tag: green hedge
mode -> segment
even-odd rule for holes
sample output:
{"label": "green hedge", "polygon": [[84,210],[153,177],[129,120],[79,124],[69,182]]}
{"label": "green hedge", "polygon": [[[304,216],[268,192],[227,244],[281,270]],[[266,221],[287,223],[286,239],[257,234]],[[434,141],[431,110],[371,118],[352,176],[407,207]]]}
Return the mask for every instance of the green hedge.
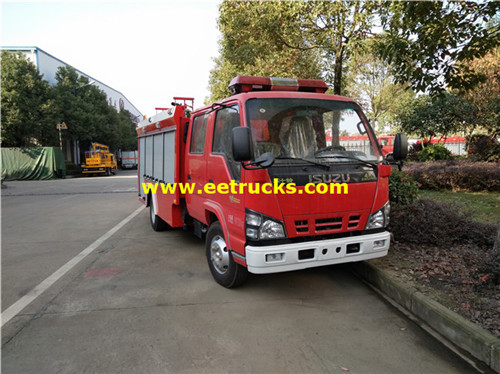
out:
{"label": "green hedge", "polygon": [[493,224],[478,222],[471,220],[467,214],[459,210],[453,205],[428,199],[421,198],[411,203],[404,205],[397,205],[391,208],[391,219],[390,229],[394,235],[395,240],[407,243],[412,243],[426,245],[448,246],[456,244],[470,244],[486,250],[492,248],[495,239],[497,227]]}
{"label": "green hedge", "polygon": [[500,192],[500,164],[492,162],[475,162],[465,159],[458,160],[436,161],[431,161],[423,163],[413,162],[405,164],[403,170],[417,181],[423,189],[438,190],[451,190],[476,192],[483,191]]}

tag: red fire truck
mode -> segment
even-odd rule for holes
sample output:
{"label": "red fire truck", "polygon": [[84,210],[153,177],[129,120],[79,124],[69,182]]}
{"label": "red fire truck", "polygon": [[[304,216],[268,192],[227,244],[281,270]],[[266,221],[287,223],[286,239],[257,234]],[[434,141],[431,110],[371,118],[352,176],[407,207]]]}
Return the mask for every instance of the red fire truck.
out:
{"label": "red fire truck", "polygon": [[[150,208],[150,220],[154,231],[178,227],[192,228],[195,235],[206,240],[206,256],[211,273],[218,283],[229,288],[238,286],[245,281],[248,272],[258,274],[297,270],[306,268],[372,259],[387,255],[391,235],[386,230],[389,220],[388,183],[391,167],[384,159],[376,137],[360,107],[350,98],[325,94],[328,86],[321,80],[293,79],[239,76],[232,80],[229,87],[233,96],[191,112],[188,98],[174,98],[174,106],[140,122],[137,127],[139,152],[139,200]],[[342,146],[340,136],[360,134],[368,137],[370,143],[359,150]],[[156,184],[173,187],[180,183],[196,187],[191,191],[172,190],[168,193],[150,193],[146,187]],[[393,158],[397,160],[406,157],[407,145],[405,135],[397,134]],[[316,187],[336,184],[348,186],[348,193],[309,193]],[[262,186],[259,194],[247,186]]]}
{"label": "red fire truck", "polygon": [[389,153],[393,152],[395,136],[393,135],[380,135],[378,138],[379,143],[381,147],[382,153],[385,156]]}

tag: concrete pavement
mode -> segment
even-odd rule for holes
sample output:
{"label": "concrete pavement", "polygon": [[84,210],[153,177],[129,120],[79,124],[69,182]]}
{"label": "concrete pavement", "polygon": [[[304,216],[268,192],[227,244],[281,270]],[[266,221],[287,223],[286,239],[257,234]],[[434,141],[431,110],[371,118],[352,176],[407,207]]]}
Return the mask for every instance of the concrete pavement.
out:
{"label": "concrete pavement", "polygon": [[355,272],[372,285],[386,295],[414,317],[424,328],[431,329],[433,334],[438,334],[440,339],[445,339],[447,344],[452,344],[457,351],[462,350],[465,359],[470,360],[481,372],[486,372],[489,368],[500,374],[500,340],[492,334],[466,319],[396,278],[387,271],[369,262],[364,262],[355,265]]}
{"label": "concrete pavement", "polygon": [[[259,373],[278,372],[309,373],[470,373],[472,369],[352,275],[347,267],[328,267],[288,273],[252,276],[242,288],[229,290],[219,286],[212,280],[204,255],[204,243],[189,232],[178,230],[154,233],[149,226],[148,213],[146,209],[113,235],[4,326],[2,330],[2,373],[229,373],[236,372]],[[64,180],[33,188],[30,182],[19,182],[18,196],[2,196],[2,259],[2,290],[2,311],[140,206],[135,193],[123,191],[134,186],[134,178],[119,178],[85,178],[79,193],[63,194],[68,186]],[[58,225],[64,225],[70,234],[59,236]],[[94,202],[84,199],[84,195],[92,195]],[[29,229],[18,228],[24,222]]]}

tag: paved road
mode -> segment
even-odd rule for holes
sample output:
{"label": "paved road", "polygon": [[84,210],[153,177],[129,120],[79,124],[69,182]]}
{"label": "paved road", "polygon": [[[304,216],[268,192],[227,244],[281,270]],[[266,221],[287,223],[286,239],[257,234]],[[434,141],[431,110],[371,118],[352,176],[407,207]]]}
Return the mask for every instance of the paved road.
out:
{"label": "paved road", "polygon": [[272,275],[252,276],[244,287],[230,291],[217,285],[212,279],[205,260],[203,243],[190,233],[179,230],[156,233],[149,226],[147,209],[142,210],[128,222],[62,275],[58,270],[140,207],[135,191],[136,180],[132,172],[121,172],[117,176],[40,182],[8,182],[2,194],[2,312],[7,310],[52,274],[57,273],[59,278],[2,327],[2,373],[265,373],[272,372],[297,373],[471,373],[469,367],[387,304],[343,267],[331,267]]}

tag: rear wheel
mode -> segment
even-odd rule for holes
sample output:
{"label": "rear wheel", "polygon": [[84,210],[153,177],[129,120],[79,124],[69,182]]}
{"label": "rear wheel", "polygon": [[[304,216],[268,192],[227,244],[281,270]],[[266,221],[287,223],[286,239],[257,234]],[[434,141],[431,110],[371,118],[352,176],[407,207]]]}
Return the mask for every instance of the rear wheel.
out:
{"label": "rear wheel", "polygon": [[231,252],[227,247],[223,232],[220,223],[217,221],[210,225],[206,238],[206,255],[209,267],[213,277],[217,283],[227,288],[237,287],[244,283],[246,280],[248,273],[246,268],[236,263],[233,258]]}
{"label": "rear wheel", "polygon": [[162,231],[166,230],[169,226],[166,222],[157,215],[156,216],[156,211],[153,198],[151,198],[150,205],[150,219],[151,225],[154,231]]}

